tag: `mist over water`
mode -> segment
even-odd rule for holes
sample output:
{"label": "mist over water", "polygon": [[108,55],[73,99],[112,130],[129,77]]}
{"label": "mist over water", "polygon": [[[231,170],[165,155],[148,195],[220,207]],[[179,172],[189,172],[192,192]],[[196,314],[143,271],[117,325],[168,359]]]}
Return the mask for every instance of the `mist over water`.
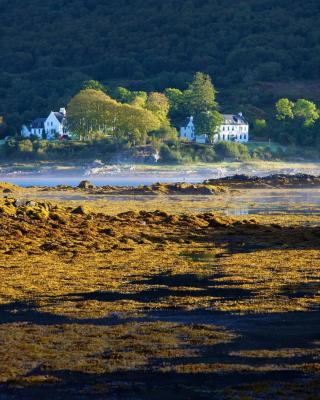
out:
{"label": "mist over water", "polygon": [[320,175],[320,164],[286,164],[282,163],[279,167],[267,162],[256,165],[252,164],[243,164],[217,165],[208,164],[208,166],[174,166],[170,167],[166,166],[116,165],[83,166],[75,165],[67,167],[59,166],[46,166],[23,168],[19,169],[19,166],[10,166],[0,167],[0,180],[10,182],[24,187],[31,186],[56,186],[61,184],[72,186],[77,186],[81,180],[86,179],[98,186],[108,185],[119,186],[131,186],[148,185],[159,182],[163,183],[182,182],[197,183],[202,182],[206,179],[220,178],[240,174],[244,174],[250,176],[266,176],[272,174],[287,174],[294,175],[300,173],[315,175]]}
{"label": "mist over water", "polygon": [[[0,181],[7,181],[23,187],[38,186],[54,187],[60,185],[65,185],[75,187],[83,180],[88,180],[97,186],[129,186],[150,185],[158,182],[163,183],[185,182],[190,183],[200,183],[207,179],[219,178],[241,174],[261,177],[273,174],[283,174],[294,175],[303,173],[316,176],[320,175],[320,164],[306,164],[266,163],[257,164],[247,163],[233,163],[221,165],[215,164],[188,166],[153,166],[131,165],[79,165],[55,166],[51,165],[31,166],[19,169],[19,166],[12,166],[0,167]],[[225,195],[223,207],[215,205],[215,199],[208,200],[208,206],[203,209],[196,206],[200,196],[194,196],[194,205],[192,209],[197,212],[208,211],[222,212],[228,215],[242,215],[276,213],[320,214],[320,188],[308,189],[297,188],[291,189],[250,189],[237,194],[236,197]],[[85,195],[85,201],[102,200],[121,202],[129,199],[120,197],[89,195]],[[58,193],[44,193],[41,197],[49,199],[63,199],[67,195]],[[77,201],[84,200],[84,196],[73,193],[69,199]],[[139,196],[135,196],[135,201],[140,201]],[[178,201],[172,197],[169,201]]]}

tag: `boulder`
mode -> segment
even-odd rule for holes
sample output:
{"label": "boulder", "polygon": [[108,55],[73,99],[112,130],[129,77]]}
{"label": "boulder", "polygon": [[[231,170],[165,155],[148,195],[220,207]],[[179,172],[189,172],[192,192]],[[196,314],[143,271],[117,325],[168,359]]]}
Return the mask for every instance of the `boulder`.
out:
{"label": "boulder", "polygon": [[79,183],[78,188],[83,189],[91,189],[95,188],[95,185],[91,183],[91,182],[87,180],[84,180]]}

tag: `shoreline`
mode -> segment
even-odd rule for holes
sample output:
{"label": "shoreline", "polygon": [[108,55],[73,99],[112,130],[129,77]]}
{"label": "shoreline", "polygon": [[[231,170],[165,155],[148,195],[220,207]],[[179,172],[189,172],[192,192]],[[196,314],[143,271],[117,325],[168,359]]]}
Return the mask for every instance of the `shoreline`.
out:
{"label": "shoreline", "polygon": [[6,181],[23,186],[54,186],[60,183],[68,185],[75,186],[82,180],[87,179],[98,185],[138,186],[145,184],[184,182],[193,183],[200,183],[207,179],[224,177],[241,174],[252,176],[264,176],[277,173],[293,175],[299,173],[320,176],[320,163],[314,163],[260,162],[226,162],[205,164],[203,163],[183,165],[173,165],[119,164],[107,165],[97,162],[91,164],[67,162],[57,164],[53,163],[26,163],[0,164],[0,181]]}

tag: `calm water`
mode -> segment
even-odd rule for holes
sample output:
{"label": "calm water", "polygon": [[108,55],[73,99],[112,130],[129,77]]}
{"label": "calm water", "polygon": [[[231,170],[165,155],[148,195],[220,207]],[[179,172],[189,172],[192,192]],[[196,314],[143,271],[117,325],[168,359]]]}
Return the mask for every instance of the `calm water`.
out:
{"label": "calm water", "polygon": [[[97,174],[95,169],[78,168],[72,171],[55,171],[42,169],[27,171],[13,171],[6,173],[0,169],[0,181],[7,181],[23,187],[36,186],[46,186],[51,187],[59,185],[77,186],[81,180],[87,179],[97,186],[109,185],[116,186],[132,186],[147,185],[159,182],[181,182],[198,183],[210,178],[216,178],[238,174],[264,176],[276,173],[294,174],[299,173],[309,173],[320,176],[320,165],[312,165],[310,169],[302,167],[298,169],[289,166],[285,168],[271,169],[267,167],[256,169],[245,165],[240,167],[215,167],[201,168],[181,167],[166,169],[159,168],[155,169],[135,169],[135,167],[128,167],[120,168],[116,166],[108,168],[101,173],[100,168]],[[320,215],[320,188],[318,189],[258,189],[242,190],[239,194],[229,195],[223,195],[223,207],[221,203],[217,204],[214,196],[208,198],[204,207],[197,207],[197,202],[201,200],[199,196],[194,196],[193,204],[190,211],[219,211],[231,215],[244,215],[257,213],[261,214],[270,213],[295,213]],[[132,196],[128,198],[123,198],[108,196],[80,196],[75,193],[71,196],[59,193],[41,194],[41,197],[51,199],[67,198],[78,201],[104,200],[109,201],[134,200],[139,201],[139,196]],[[151,199],[145,197],[142,201],[147,201]],[[176,201],[172,197],[170,201]]]}
{"label": "calm water", "polygon": [[139,175],[135,176],[90,176],[90,177],[82,175],[83,176],[48,176],[44,175],[34,176],[26,175],[28,176],[10,176],[0,177],[0,180],[16,184],[22,187],[39,186],[44,186],[53,187],[61,184],[75,187],[83,180],[88,180],[98,186],[104,186],[108,185],[117,186],[134,186],[154,184],[158,182],[163,183],[183,182],[196,183],[201,182],[206,178],[202,176],[198,177],[192,176],[186,176],[183,174],[180,175],[170,176],[152,176]]}
{"label": "calm water", "polygon": [[[182,207],[181,212],[189,211],[192,212],[222,212],[226,214],[235,216],[257,214],[291,214],[320,215],[320,188],[318,189],[249,189],[230,194],[224,194],[216,196],[167,196],[166,205],[175,204],[185,200],[188,204],[187,209]],[[106,203],[119,202],[134,202],[139,203],[142,208],[144,203],[149,202],[157,205],[158,196],[147,195],[124,195],[120,196],[108,195],[96,195],[72,193],[54,192],[42,192],[36,196],[50,200],[70,200],[81,203],[84,202],[96,201],[100,202],[102,211]]]}

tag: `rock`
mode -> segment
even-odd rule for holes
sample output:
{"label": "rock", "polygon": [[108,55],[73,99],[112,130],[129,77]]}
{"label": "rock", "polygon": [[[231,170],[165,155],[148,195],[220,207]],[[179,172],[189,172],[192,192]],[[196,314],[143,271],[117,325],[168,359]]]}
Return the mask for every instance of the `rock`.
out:
{"label": "rock", "polygon": [[72,214],[87,215],[89,214],[89,212],[87,208],[83,206],[79,206],[77,207],[71,211]]}
{"label": "rock", "polygon": [[261,187],[306,187],[320,186],[320,176],[316,176],[305,174],[297,174],[293,175],[287,174],[275,174],[262,177],[254,176],[249,176],[241,174],[236,175],[217,179],[209,179],[203,182],[206,185],[219,185],[226,186],[230,188]]}
{"label": "rock", "polygon": [[[26,206],[29,202],[25,199],[17,199],[14,201],[14,205],[17,207]],[[32,206],[32,207],[36,205],[36,202],[31,202],[33,203],[29,205]]]}
{"label": "rock", "polygon": [[95,188],[95,184],[94,186],[90,181],[86,180],[84,180],[79,183],[78,188],[83,189],[91,189]]}
{"label": "rock", "polygon": [[45,220],[49,218],[49,212],[46,208],[41,205],[36,203],[36,205],[34,206],[27,206],[25,209],[26,214],[31,218],[39,220]]}
{"label": "rock", "polygon": [[120,213],[119,212],[118,217],[128,219],[134,219],[138,217],[139,213],[135,211],[125,211],[127,212]]}
{"label": "rock", "polygon": [[58,245],[54,243],[47,242],[43,244],[40,247],[40,249],[46,251],[50,251],[59,249],[59,246]]}
{"label": "rock", "polygon": [[110,236],[114,236],[116,235],[113,229],[111,228],[102,228],[104,229],[100,229],[99,231],[102,235],[103,234]]}
{"label": "rock", "polygon": [[8,188],[4,188],[6,189],[3,189],[3,193],[12,193],[14,192],[10,189]]}
{"label": "rock", "polygon": [[56,212],[52,212],[51,214],[50,212],[50,218],[54,221],[58,222],[60,224],[66,224],[67,221],[66,220],[64,216]]}
{"label": "rock", "polygon": [[[32,201],[28,201],[24,204],[31,207],[33,207],[37,205],[37,203],[36,202],[31,200]],[[21,205],[23,205],[22,203]]]}
{"label": "rock", "polygon": [[209,227],[219,228],[221,227],[225,227],[229,225],[230,225],[230,221],[228,219],[216,216],[217,217],[213,217],[208,221],[209,223]]}

